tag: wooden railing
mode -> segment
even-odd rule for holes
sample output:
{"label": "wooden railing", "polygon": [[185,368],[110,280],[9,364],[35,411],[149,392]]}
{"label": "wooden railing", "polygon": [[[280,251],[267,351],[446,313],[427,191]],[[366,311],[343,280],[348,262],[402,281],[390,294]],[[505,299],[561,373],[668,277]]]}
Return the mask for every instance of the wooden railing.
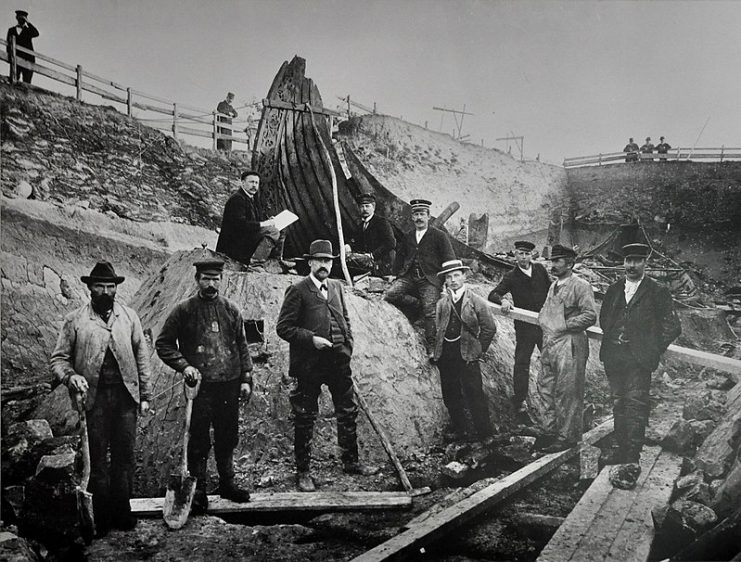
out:
{"label": "wooden railing", "polygon": [[[649,154],[640,153],[630,154],[640,161],[674,161],[715,160],[721,162],[729,160],[741,160],[741,148],[729,148],[723,146],[719,148],[671,148],[667,154],[660,154],[656,152]],[[564,159],[563,166],[569,168],[596,165],[600,166],[612,162],[626,162],[628,152],[614,152],[602,154],[569,158]],[[627,162],[629,165],[637,162]]]}
{"label": "wooden railing", "polygon": [[[220,117],[229,119],[232,117],[214,111],[179,103],[142,92],[84,70],[81,65],[73,66],[38,52],[16,45],[14,36],[9,43],[0,39],[0,43],[4,47],[0,52],[0,59],[9,63],[11,83],[15,81],[15,69],[18,67],[27,69],[61,83],[74,87],[76,91],[76,100],[82,101],[83,91],[95,94],[106,100],[115,102],[126,106],[126,114],[145,123],[150,127],[169,132],[177,140],[181,134],[211,139],[213,150],[217,145],[217,140],[221,139],[249,145],[250,141],[249,136],[232,124],[219,121]],[[133,109],[169,116],[164,119],[147,119],[133,113]],[[32,55],[37,59],[58,67],[57,69],[21,58],[16,53]],[[223,130],[232,131],[231,135],[223,134]]]}

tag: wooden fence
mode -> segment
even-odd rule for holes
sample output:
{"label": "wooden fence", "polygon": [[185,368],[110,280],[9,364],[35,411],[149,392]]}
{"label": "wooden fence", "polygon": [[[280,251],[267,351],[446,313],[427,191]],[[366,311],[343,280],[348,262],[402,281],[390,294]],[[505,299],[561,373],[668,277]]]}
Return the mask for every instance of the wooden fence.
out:
{"label": "wooden fence", "polygon": [[[714,160],[721,162],[729,160],[741,160],[741,148],[729,148],[723,146],[719,148],[672,148],[667,154],[659,154],[655,152],[650,154],[639,153],[631,155],[641,161],[658,161],[662,162],[677,161]],[[599,166],[613,162],[625,162],[627,155],[624,151],[601,154],[569,158],[564,159],[563,167],[570,168],[594,165]],[[637,162],[626,162],[631,165]]]}
{"label": "wooden fence", "polygon": [[[182,135],[187,135],[211,139],[214,151],[217,139],[230,140],[237,143],[250,144],[249,135],[232,124],[220,121],[219,118],[231,119],[231,117],[214,111],[178,103],[136,90],[113,81],[96,75],[83,69],[81,65],[73,66],[38,52],[16,45],[14,36],[10,43],[0,39],[0,43],[6,48],[0,50],[0,59],[9,63],[11,83],[15,81],[16,67],[24,68],[54,80],[75,88],[77,101],[82,101],[83,91],[95,94],[106,100],[125,105],[127,115],[147,123],[150,127],[169,132],[177,140]],[[169,116],[163,119],[147,119],[133,115],[133,109]],[[46,66],[18,57],[15,53],[25,53],[56,67]],[[231,131],[231,135],[222,133],[225,130]]]}

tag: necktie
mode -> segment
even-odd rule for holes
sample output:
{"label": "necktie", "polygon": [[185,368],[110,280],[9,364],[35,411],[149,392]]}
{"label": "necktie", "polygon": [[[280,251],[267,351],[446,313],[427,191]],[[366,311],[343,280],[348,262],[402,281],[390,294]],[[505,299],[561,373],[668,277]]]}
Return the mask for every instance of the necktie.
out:
{"label": "necktie", "polygon": [[328,290],[327,286],[325,284],[321,284],[320,289],[322,291],[325,293],[325,297],[327,296]]}

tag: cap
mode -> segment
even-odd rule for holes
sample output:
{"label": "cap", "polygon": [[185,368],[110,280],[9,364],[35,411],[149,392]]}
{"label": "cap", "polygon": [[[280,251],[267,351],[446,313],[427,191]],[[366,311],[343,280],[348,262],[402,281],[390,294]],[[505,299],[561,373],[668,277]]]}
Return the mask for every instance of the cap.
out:
{"label": "cap", "polygon": [[376,200],[375,196],[371,193],[362,193],[359,199],[359,203],[361,204],[366,203],[376,203]]}
{"label": "cap", "polygon": [[410,201],[411,208],[412,206],[412,211],[421,210],[423,209],[429,211],[432,203],[428,200],[422,199],[414,199]]}
{"label": "cap", "polygon": [[552,247],[551,252],[551,260],[553,260],[561,258],[572,257],[572,258],[576,257],[576,252],[572,248],[558,244],[557,244]]}
{"label": "cap", "polygon": [[208,259],[199,261],[192,263],[196,268],[197,273],[222,273],[225,264],[222,260],[216,259]]}
{"label": "cap", "polygon": [[443,276],[451,272],[461,270],[470,270],[470,267],[463,264],[461,260],[456,259],[454,260],[450,260],[443,263],[441,271],[436,274],[439,276]]}
{"label": "cap", "polygon": [[622,248],[622,253],[624,258],[630,257],[634,257],[647,258],[652,250],[648,245],[639,243],[634,243],[632,244],[624,245]]}
{"label": "cap", "polygon": [[650,137],[646,137],[646,141],[650,141],[652,139]]}
{"label": "cap", "polygon": [[15,13],[18,16],[28,17],[28,12],[24,10],[16,10]]}
{"label": "cap", "polygon": [[532,251],[535,247],[535,244],[531,242],[527,241],[516,241],[514,244],[515,249],[528,251]]}
{"label": "cap", "polygon": [[663,136],[661,136],[660,139],[661,140],[663,141],[665,137]]}
{"label": "cap", "polygon": [[312,242],[308,254],[304,254],[305,259],[319,258],[330,259],[334,259],[338,256],[332,254],[332,245],[331,241],[319,239]]}

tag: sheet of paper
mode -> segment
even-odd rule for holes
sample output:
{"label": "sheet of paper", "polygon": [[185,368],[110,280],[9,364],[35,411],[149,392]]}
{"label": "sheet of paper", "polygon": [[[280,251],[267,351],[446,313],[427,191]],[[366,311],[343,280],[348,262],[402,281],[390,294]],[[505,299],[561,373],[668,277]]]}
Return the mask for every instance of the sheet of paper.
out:
{"label": "sheet of paper", "polygon": [[275,226],[278,230],[282,230],[291,224],[298,220],[298,216],[290,211],[288,210],[284,210],[274,217],[274,222]]}

